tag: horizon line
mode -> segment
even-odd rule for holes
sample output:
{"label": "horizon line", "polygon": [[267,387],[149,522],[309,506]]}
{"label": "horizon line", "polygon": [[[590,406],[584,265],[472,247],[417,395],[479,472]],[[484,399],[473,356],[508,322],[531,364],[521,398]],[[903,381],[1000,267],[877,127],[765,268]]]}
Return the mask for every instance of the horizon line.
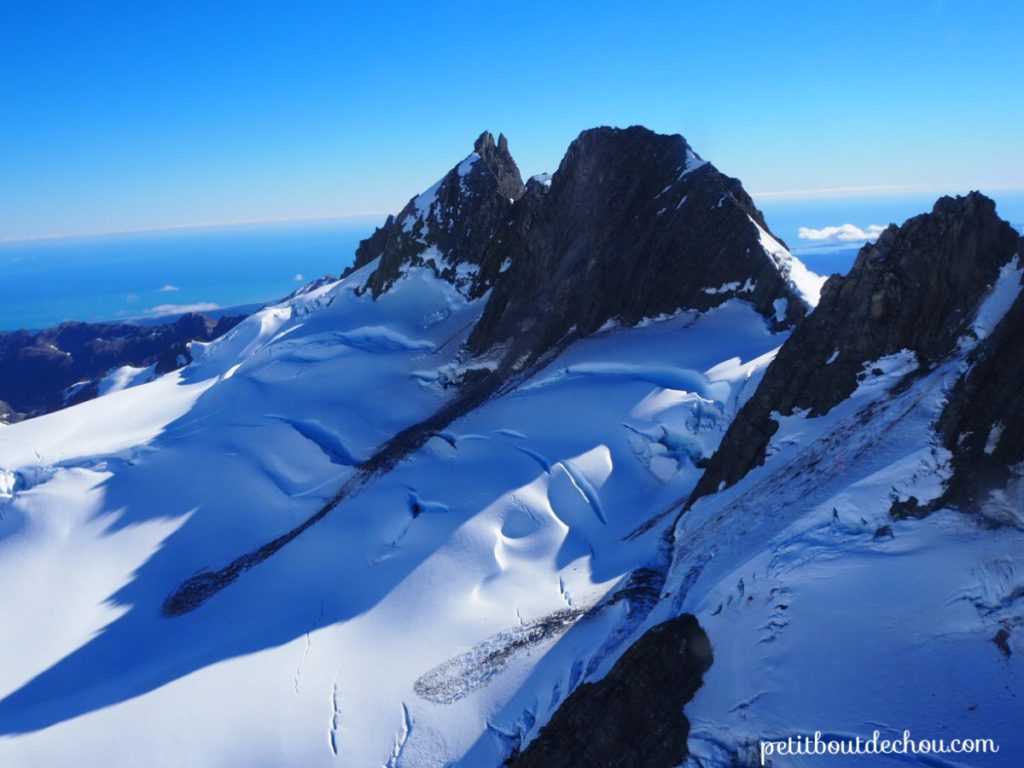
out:
{"label": "horizon line", "polygon": [[1002,184],[990,185],[942,183],[910,184],[856,185],[795,190],[767,191],[750,192],[751,197],[770,198],[822,198],[856,196],[880,196],[916,192],[920,193],[943,194],[953,193],[964,194],[972,190],[984,191],[1024,191],[1024,184]]}
{"label": "horizon line", "polygon": [[0,236],[0,245],[51,240],[98,237],[175,231],[264,224],[338,220],[387,216],[388,212],[378,211],[335,214],[320,214],[297,216],[267,217],[206,222],[187,223],[124,229],[61,233],[19,236]]}
{"label": "horizon line", "polygon": [[[152,233],[251,225],[365,218],[390,215],[386,210],[333,214],[317,214],[296,216],[262,217],[164,225],[134,228],[17,236],[0,236],[0,245],[67,239]],[[906,193],[961,194],[975,189],[981,191],[1024,191],[1024,184],[979,185],[975,184],[921,184],[854,185],[792,190],[756,191],[750,192],[751,197],[768,199],[838,198],[856,196],[880,196]]]}

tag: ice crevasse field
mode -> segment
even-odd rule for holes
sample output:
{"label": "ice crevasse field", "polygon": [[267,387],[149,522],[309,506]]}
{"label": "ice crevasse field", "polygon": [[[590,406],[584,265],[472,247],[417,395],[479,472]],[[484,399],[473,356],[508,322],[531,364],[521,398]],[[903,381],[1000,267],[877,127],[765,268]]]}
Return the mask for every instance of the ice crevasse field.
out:
{"label": "ice crevasse field", "polygon": [[400,755],[411,764],[493,764],[585,675],[594,673],[644,617],[621,601],[585,615],[633,570],[666,556],[660,540],[672,517],[657,514],[691,488],[698,472],[690,459],[712,452],[738,403],[781,340],[749,306],[734,301],[701,316],[688,313],[602,333],[577,345],[525,384],[458,421],[411,457],[193,613],[165,619],[159,606],[186,577],[258,547],[314,512],[385,438],[432,413],[450,395],[443,382],[458,370],[460,341],[480,309],[427,269],[413,269],[379,301],[355,292],[374,265],[260,312],[221,339],[194,351],[196,361],[181,371],[64,411],[2,429],[0,453],[7,498],[0,523],[0,579],[29,587],[2,593],[3,647],[22,663],[3,668],[0,755],[12,765],[41,758],[57,763],[105,753],[112,739],[159,764],[191,759],[216,764],[384,764]]}
{"label": "ice crevasse field", "polygon": [[[652,318],[629,329],[611,326],[573,346],[525,381],[463,417],[286,546],[190,613],[165,618],[160,607],[184,580],[258,548],[311,516],[384,440],[438,410],[466,365],[460,347],[482,307],[424,268],[412,268],[376,301],[360,290],[376,263],[361,270],[260,311],[214,343],[194,346],[195,361],[184,369],[56,413],[0,429],[0,582],[25,586],[0,592],[0,649],[20,663],[0,667],[0,764],[133,764],[139,754],[151,765],[493,766],[536,732],[580,681],[598,679],[643,630],[679,611],[694,612],[710,636],[717,657],[690,706],[690,748],[705,765],[729,765],[763,735],[876,729],[972,728],[1012,749],[1021,739],[1014,718],[1015,670],[976,638],[993,632],[1023,544],[1015,528],[992,535],[950,511],[892,525],[886,514],[893,495],[936,496],[946,458],[926,437],[956,364],[930,372],[897,398],[886,387],[915,363],[903,355],[878,362],[855,395],[824,418],[785,417],[764,466],[727,491],[703,499],[679,522],[673,550],[666,535],[709,455],[783,341],[748,304],[734,299],[706,312]],[[1009,269],[975,322],[980,339],[1007,307],[1020,273]],[[892,669],[902,669],[911,686],[948,684],[964,701],[925,704],[913,689],[893,697]],[[859,428],[870,405],[873,429]]]}

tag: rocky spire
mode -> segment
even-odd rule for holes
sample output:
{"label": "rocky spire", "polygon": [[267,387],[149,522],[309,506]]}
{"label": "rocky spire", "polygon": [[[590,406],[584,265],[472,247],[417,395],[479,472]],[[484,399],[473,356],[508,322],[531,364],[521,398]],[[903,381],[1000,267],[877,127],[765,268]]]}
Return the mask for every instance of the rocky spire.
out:
{"label": "rocky spire", "polygon": [[377,297],[410,267],[429,267],[439,276],[466,290],[475,282],[480,259],[495,231],[504,223],[515,200],[522,196],[524,188],[519,171],[508,149],[508,142],[502,134],[496,142],[491,133],[484,131],[474,144],[474,151],[428,190],[413,198],[397,216],[389,216],[385,224],[359,245],[353,270],[358,269],[379,258],[377,266],[366,284]]}
{"label": "rocky spire", "polygon": [[758,390],[737,415],[697,486],[690,501],[733,483],[764,461],[766,447],[778,427],[771,414],[787,415],[804,408],[812,416],[826,413],[854,392],[866,363],[903,350],[913,350],[922,366],[932,366],[953,353],[960,339],[972,333],[970,327],[981,300],[995,282],[1001,270],[1020,249],[1019,238],[1011,226],[997,217],[993,201],[975,191],[964,197],[938,199],[931,213],[912,218],[900,227],[889,226],[875,242],[862,248],[848,276],[832,276],[825,285],[817,308],[791,335],[767,370]]}

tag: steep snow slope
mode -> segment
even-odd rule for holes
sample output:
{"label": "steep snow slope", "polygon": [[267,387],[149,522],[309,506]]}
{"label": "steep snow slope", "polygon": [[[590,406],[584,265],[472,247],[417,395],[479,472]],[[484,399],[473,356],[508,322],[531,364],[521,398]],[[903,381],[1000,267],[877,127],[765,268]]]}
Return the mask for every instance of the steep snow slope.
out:
{"label": "steep snow slope", "polygon": [[[850,399],[824,417],[808,418],[805,413],[783,418],[765,463],[729,490],[704,498],[684,515],[675,533],[677,549],[666,587],[667,601],[652,614],[651,624],[675,612],[694,613],[710,636],[717,660],[686,712],[691,724],[691,766],[756,765],[758,740],[822,732],[835,737],[869,737],[876,728],[887,737],[900,737],[907,728],[918,738],[993,738],[1009,756],[1024,750],[1020,729],[1018,640],[1013,639],[1014,655],[991,642],[1014,613],[1024,561],[1024,534],[1019,524],[993,531],[980,520],[945,508],[922,520],[892,520],[892,503],[912,497],[924,502],[941,495],[950,460],[932,431],[958,367],[948,364],[896,395],[890,388],[917,365],[910,354],[882,361]],[[936,765],[1010,765],[996,755],[976,762],[938,761]],[[875,756],[871,765],[905,765],[906,757]],[[819,765],[822,758],[787,758],[786,765]],[[837,766],[856,765],[865,758],[828,759]]]}
{"label": "steep snow slope", "polygon": [[349,276],[263,310],[214,343],[194,346],[194,362],[180,372],[0,431],[0,580],[21,587],[0,594],[0,652],[10,663],[0,673],[0,763],[7,765],[321,765],[494,765],[541,724],[584,676],[600,671],[650,609],[664,563],[662,544],[668,504],[693,489],[701,457],[709,455],[784,335],[770,333],[765,320],[743,301],[604,331],[576,344],[535,375],[459,420],[261,564],[187,614],[165,618],[160,605],[188,577],[251,551],[308,518],[389,436],[429,415],[455,395],[444,383],[460,374],[460,346],[482,308],[426,268],[411,268],[375,301],[363,287],[374,262]]}

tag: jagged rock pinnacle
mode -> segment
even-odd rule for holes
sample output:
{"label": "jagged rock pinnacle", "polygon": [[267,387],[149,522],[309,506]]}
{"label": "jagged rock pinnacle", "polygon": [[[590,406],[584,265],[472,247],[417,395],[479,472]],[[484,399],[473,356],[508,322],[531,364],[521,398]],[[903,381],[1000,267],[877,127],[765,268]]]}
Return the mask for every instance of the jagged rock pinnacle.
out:
{"label": "jagged rock pinnacle", "polygon": [[358,269],[379,258],[377,267],[365,284],[377,296],[384,292],[409,268],[429,267],[439,276],[468,291],[476,275],[479,262],[493,234],[505,223],[513,203],[522,196],[524,189],[522,179],[503,135],[496,146],[492,133],[484,131],[475,142],[473,153],[455,166],[434,186],[412,199],[397,216],[391,217],[357,248],[354,269]]}

